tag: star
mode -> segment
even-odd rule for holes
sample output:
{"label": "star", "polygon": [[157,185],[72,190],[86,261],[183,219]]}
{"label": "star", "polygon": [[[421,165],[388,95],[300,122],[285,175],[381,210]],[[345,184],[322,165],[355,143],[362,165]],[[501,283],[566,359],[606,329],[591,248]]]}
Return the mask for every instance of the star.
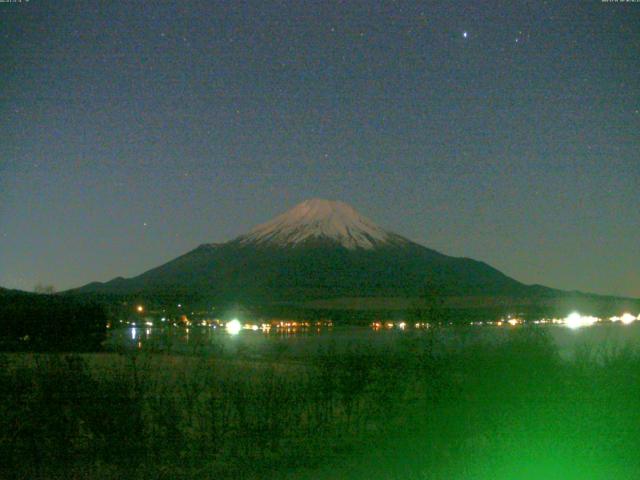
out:
{"label": "star", "polygon": [[464,39],[468,38],[468,32],[466,31],[464,31],[462,35]]}

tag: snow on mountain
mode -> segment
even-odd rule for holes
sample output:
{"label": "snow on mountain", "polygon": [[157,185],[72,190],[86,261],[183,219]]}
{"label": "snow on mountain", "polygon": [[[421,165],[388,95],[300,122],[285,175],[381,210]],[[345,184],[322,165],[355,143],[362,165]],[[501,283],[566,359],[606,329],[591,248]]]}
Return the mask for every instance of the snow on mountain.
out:
{"label": "snow on mountain", "polygon": [[368,219],[359,214],[352,206],[339,201],[332,201],[321,199],[311,199],[301,203],[270,221],[258,226],[245,235],[238,238],[241,243],[269,243],[281,246],[290,246],[313,239],[327,239],[332,240],[349,249],[372,249],[381,244],[399,241],[399,237],[384,230]]}

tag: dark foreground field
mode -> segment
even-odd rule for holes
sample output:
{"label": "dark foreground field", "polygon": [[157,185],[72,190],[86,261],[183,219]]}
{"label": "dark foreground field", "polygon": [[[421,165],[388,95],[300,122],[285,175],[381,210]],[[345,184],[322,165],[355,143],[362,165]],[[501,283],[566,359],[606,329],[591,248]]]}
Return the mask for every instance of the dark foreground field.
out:
{"label": "dark foreground field", "polygon": [[8,354],[0,357],[0,477],[21,479],[368,479],[634,479],[640,476],[640,355],[632,350],[609,353],[578,351],[571,361],[561,359],[541,330],[515,329],[508,341],[496,346],[479,345],[448,353],[428,335],[416,337],[390,352],[373,352],[355,348],[347,352],[319,351],[304,363],[291,361],[280,352],[270,361],[255,362],[236,358],[150,354]]}

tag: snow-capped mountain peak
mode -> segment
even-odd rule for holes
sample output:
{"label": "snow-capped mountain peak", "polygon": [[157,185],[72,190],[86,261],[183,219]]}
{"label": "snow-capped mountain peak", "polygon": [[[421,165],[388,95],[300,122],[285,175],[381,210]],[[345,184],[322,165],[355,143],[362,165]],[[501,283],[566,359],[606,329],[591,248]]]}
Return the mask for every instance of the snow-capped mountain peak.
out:
{"label": "snow-capped mountain peak", "polygon": [[290,246],[314,239],[325,239],[332,240],[349,249],[361,248],[366,249],[374,249],[377,245],[389,242],[396,236],[387,232],[368,219],[359,214],[353,207],[343,202],[320,199],[310,199],[299,204],[268,222],[258,226],[238,239],[242,243],[269,243],[284,246]]}

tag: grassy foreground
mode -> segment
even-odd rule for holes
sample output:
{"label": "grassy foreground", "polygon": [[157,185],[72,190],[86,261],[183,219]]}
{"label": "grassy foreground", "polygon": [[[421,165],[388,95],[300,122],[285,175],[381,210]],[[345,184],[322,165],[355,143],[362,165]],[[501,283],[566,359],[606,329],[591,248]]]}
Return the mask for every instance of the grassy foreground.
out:
{"label": "grassy foreground", "polygon": [[571,361],[562,360],[542,330],[514,329],[508,340],[498,345],[477,345],[449,351],[433,344],[435,336],[416,337],[392,351],[383,352],[357,348],[344,351],[321,350],[303,363],[286,360],[253,362],[210,356],[182,356],[140,353],[79,355],[9,354],[0,357],[0,478],[59,479],[256,479],[260,478],[323,479],[633,479],[640,471],[640,354],[629,350],[601,355],[579,350]]}

